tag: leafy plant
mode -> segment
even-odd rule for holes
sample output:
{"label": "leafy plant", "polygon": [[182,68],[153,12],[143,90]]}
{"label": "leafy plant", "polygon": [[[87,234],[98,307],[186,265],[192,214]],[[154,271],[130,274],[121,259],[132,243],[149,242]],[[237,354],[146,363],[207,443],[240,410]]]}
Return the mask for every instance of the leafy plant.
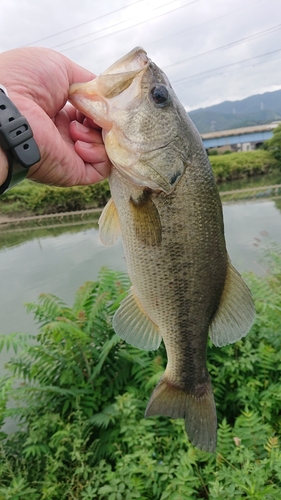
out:
{"label": "leafy plant", "polygon": [[219,349],[209,344],[208,359],[217,405],[219,425],[217,453],[213,454],[203,452],[193,447],[186,438],[183,421],[159,417],[144,419],[144,409],[152,389],[163,372],[166,362],[166,356],[163,344],[156,353],[141,351],[123,343],[112,331],[112,316],[129,287],[129,281],[126,275],[102,268],[98,281],[86,283],[78,289],[73,306],[69,307],[58,297],[42,293],[37,303],[27,304],[27,310],[32,313],[40,326],[36,344],[26,335],[0,336],[0,349],[13,348],[16,354],[7,365],[7,375],[1,379],[0,418],[2,422],[8,417],[17,419],[17,428],[12,434],[0,434],[0,499],[52,499],[107,500],[140,499],[144,500],[187,499],[256,499],[278,500],[281,493],[281,449],[280,444],[281,384],[280,380],[281,324],[281,251],[275,246],[269,258],[269,272],[265,278],[247,276],[254,295],[257,312],[257,320],[248,336],[235,344]]}
{"label": "leafy plant", "polygon": [[[23,213],[28,214],[47,214],[67,212],[83,210],[92,208],[103,207],[110,197],[110,191],[107,181],[88,186],[79,186],[68,188],[62,188],[40,184],[26,180],[11,190],[3,194],[0,201],[0,214],[10,215],[9,214],[22,216]],[[279,127],[275,130],[276,136],[270,141],[276,140],[272,146],[268,144],[268,150],[262,150],[218,155],[217,150],[209,151],[209,157],[216,180],[219,184],[229,180],[247,178],[261,174],[280,171],[280,160],[278,156],[278,146],[280,139]]]}
{"label": "leafy plant", "polygon": [[26,180],[12,189],[1,196],[0,211],[2,214],[29,212],[37,214],[48,214],[61,212],[82,210],[89,208],[103,207],[110,196],[109,186],[107,181],[92,185],[86,186],[77,186],[69,188],[62,188],[40,184]]}
{"label": "leafy plant", "polygon": [[215,178],[218,183],[230,180],[250,177],[255,175],[267,173],[279,167],[277,160],[267,151],[263,150],[257,150],[255,151],[232,153],[229,155],[224,155],[210,156],[209,158]]}
{"label": "leafy plant", "polygon": [[281,158],[281,125],[280,125],[273,130],[273,137],[267,141],[263,144],[264,149],[268,151],[279,163],[280,166]]}

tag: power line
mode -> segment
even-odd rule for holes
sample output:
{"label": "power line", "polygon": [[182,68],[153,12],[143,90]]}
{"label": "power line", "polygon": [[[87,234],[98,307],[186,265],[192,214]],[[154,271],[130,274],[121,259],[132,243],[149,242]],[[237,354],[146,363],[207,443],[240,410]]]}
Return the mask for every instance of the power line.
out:
{"label": "power line", "polygon": [[[136,0],[130,4],[110,12],[97,17],[85,22],[63,30],[47,36],[30,43],[23,45],[25,46],[34,45],[46,40],[65,33],[89,24],[93,22],[109,16],[115,13],[128,8],[136,4],[143,2],[143,0]],[[67,43],[69,42],[64,42]]]}
{"label": "power line", "polygon": [[[229,64],[206,71],[192,75],[173,81],[173,85],[178,84],[180,84],[186,81],[198,78],[203,76],[208,75],[219,70],[220,70],[234,66],[238,64],[251,61],[260,57],[262,57],[276,53],[281,51],[281,48],[273,51],[272,51],[249,58],[238,61],[234,63]],[[261,61],[260,63],[256,63],[256,65],[263,63]],[[268,61],[262,61],[265,62],[270,62]],[[239,69],[241,68],[236,68]],[[214,74],[216,75],[217,73]]]}
{"label": "power line", "polygon": [[[263,36],[281,29],[281,24],[277,25],[244,38],[235,41],[230,43],[190,57],[167,66],[162,69],[166,69],[178,65],[216,51],[236,45],[240,43]],[[184,8],[202,0],[193,0],[193,1],[170,10],[154,17],[132,25],[98,37],[61,50],[66,51],[92,42],[101,39],[129,29],[139,25],[144,24],[157,18],[162,17],[173,12]],[[205,75],[213,74],[215,75],[223,73],[213,73],[220,70],[261,57],[281,51],[281,49],[275,50],[252,58],[246,59],[230,64],[192,75],[180,79],[173,82],[174,85],[183,83],[186,81],[199,78]],[[89,24],[100,19],[107,17],[115,13],[129,8],[134,5],[142,2],[144,0],[137,0],[130,4],[93,19],[35,41],[24,46],[26,46],[38,43],[54,37],[58,35],[66,33],[75,29]],[[184,32],[209,23],[221,18],[226,17],[239,10],[243,10],[245,6],[241,7],[243,8],[236,9],[227,14],[222,15],[200,24],[186,29],[175,34],[161,38],[161,39],[151,43],[152,44]],[[129,18],[96,31],[95,34],[100,33],[114,27],[136,18],[138,16],[133,16]],[[55,49],[63,46],[67,44],[90,36],[91,33],[60,44],[50,47]],[[158,10],[164,7],[175,3],[174,1],[170,1],[150,10],[152,11]],[[257,0],[248,5],[252,5],[265,0]],[[269,61],[264,61],[254,64],[257,65],[262,64]],[[241,68],[236,68],[237,70]]]}
{"label": "power line", "polygon": [[152,42],[148,43],[147,47],[148,46],[150,46],[160,42],[167,39],[172,38],[179,35],[205,25],[223,18],[228,16],[241,10],[245,10],[245,7],[251,6],[261,2],[264,2],[266,0],[255,0],[255,1],[245,5],[244,6],[237,9],[232,10],[226,14],[221,15],[203,22],[196,25],[190,26],[186,28],[185,29],[167,36],[157,39]]}
{"label": "power line", "polygon": [[[202,0],[193,0],[193,1],[170,10],[162,14],[153,17],[143,21],[133,24],[130,26],[122,28],[111,33],[107,34],[91,39],[79,44],[73,45],[70,47],[63,49],[59,49],[63,52],[85,45],[94,41],[99,40],[108,36],[114,35],[121,32],[146,23],[151,21],[155,19],[155,18],[159,18],[178,10],[182,9],[192,4],[193,4],[198,2]],[[106,30],[113,27],[117,26],[137,17],[138,16],[134,16],[130,18],[119,22],[102,29],[95,32],[95,34]],[[151,11],[159,10],[166,6],[170,4],[174,4],[175,2],[174,0],[155,8],[151,9]],[[67,42],[50,47],[53,49],[57,49],[68,43],[71,43],[72,40]],[[84,39],[92,34],[90,32],[88,35],[84,35],[75,39],[76,40]]]}
{"label": "power line", "polygon": [[[250,67],[254,67],[270,62],[275,61],[281,58],[281,54],[279,57],[273,58],[269,60],[262,61],[252,64],[251,63],[243,67],[242,69],[245,69]],[[216,73],[213,75],[210,76],[219,76],[223,75],[227,73],[230,73],[241,70],[241,68],[235,68],[228,71],[223,71]],[[185,82],[180,82],[179,85],[180,85]],[[195,81],[199,79],[197,78],[193,79],[195,80]],[[173,84],[174,85],[175,81]]]}
{"label": "power line", "polygon": [[[143,2],[143,0],[136,0],[135,2],[102,15],[85,22],[60,31],[29,43],[25,44],[24,46],[36,45],[41,42],[81,27],[90,24],[95,21],[99,20],[105,17],[109,17],[110,15],[123,10],[127,9],[136,4]],[[148,44],[149,46],[171,37],[177,36],[177,35],[185,32],[199,27],[222,18],[227,17],[233,13],[245,9],[245,5],[228,13],[209,20],[181,31],[161,38],[154,41]],[[94,33],[96,33],[104,31],[112,27],[123,23],[127,21],[136,17],[137,16],[133,16],[133,17],[99,30]],[[57,48],[68,43],[70,43],[75,40],[69,40],[71,41],[64,42],[58,45],[49,48]],[[250,6],[265,0],[257,0],[247,5]],[[84,36],[74,39],[77,40],[92,35],[90,33]],[[110,33],[104,36],[111,36],[116,32]],[[175,2],[169,2],[163,6],[168,5]],[[74,47],[71,47],[64,50],[69,50]],[[174,63],[179,65],[180,63]],[[157,8],[164,7],[162,6]]]}
{"label": "power line", "polygon": [[195,59],[204,55],[208,54],[227,48],[234,46],[238,44],[243,43],[248,40],[259,38],[261,36],[263,36],[279,30],[281,29],[281,24],[279,24],[272,27],[257,33],[248,36],[230,43],[209,50],[190,57],[180,61],[176,62],[164,67],[163,70],[165,70],[168,68],[185,63],[186,62]]}
{"label": "power line", "polygon": [[[264,34],[266,34],[270,31],[275,31],[281,27],[281,25],[276,25],[276,26],[250,36],[231,43],[191,57],[181,61],[177,62],[165,67],[164,69],[174,66],[212,52],[226,48],[239,43],[242,43],[248,39],[255,38]],[[89,24],[102,18],[110,16],[112,14],[128,8],[143,1],[144,0],[137,0],[130,4],[88,21],[40,39],[32,43],[33,44],[52,38],[55,36],[65,33],[82,26]],[[161,17],[180,9],[184,8],[201,0],[194,0],[186,4],[154,17],[136,24],[96,38],[85,42],[62,50],[66,51],[91,42],[120,32],[150,21],[157,17]],[[187,28],[187,29],[172,35],[173,36],[209,23],[221,18],[226,17],[239,10],[243,10],[245,6],[241,7],[243,8],[236,9],[227,14],[222,15],[195,26]],[[96,31],[95,33],[99,33],[133,19],[138,16],[134,16],[132,17]],[[171,1],[158,7],[154,8],[150,10],[157,10],[161,8],[174,3],[174,1]],[[58,48],[71,42],[71,40],[52,47],[50,48]],[[75,39],[76,40],[83,39],[92,34],[90,33]],[[256,0],[248,5],[253,5],[265,0]],[[160,40],[151,43],[153,44],[170,37],[170,36],[160,38]],[[177,83],[184,79],[174,82]],[[30,43],[24,46],[32,45]],[[193,77],[187,77],[188,79]]]}

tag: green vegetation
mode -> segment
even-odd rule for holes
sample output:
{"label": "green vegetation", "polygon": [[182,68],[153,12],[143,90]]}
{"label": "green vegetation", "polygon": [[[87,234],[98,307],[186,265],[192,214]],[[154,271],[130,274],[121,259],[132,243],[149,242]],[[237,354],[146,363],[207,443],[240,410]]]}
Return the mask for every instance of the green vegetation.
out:
{"label": "green vegetation", "polygon": [[[68,188],[61,188],[43,185],[29,181],[25,181],[1,196],[0,203],[0,216],[7,215],[19,216],[36,214],[38,215],[82,210],[104,206],[110,195],[109,185],[107,181],[97,184],[89,186],[80,186]],[[268,146],[268,150],[261,150],[241,153],[234,153],[222,155],[217,155],[215,149],[210,157],[210,160],[216,180],[219,184],[220,183],[237,179],[250,178],[256,175],[280,171],[280,160],[278,156],[278,150],[275,146]],[[279,136],[276,132],[276,140],[280,140]]]}
{"label": "green vegetation", "polygon": [[264,149],[268,151],[279,163],[280,165],[281,159],[281,125],[279,125],[273,132],[273,136],[270,140],[266,141],[263,145]]}
{"label": "green vegetation", "polygon": [[208,156],[217,156],[218,154],[218,150],[216,149],[210,149],[208,152]]}
{"label": "green vegetation", "polygon": [[0,438],[0,500],[7,500],[70,500],[129,500],[138,498],[144,500],[194,500],[199,498],[213,500],[252,499],[278,500],[281,495],[281,384],[280,377],[281,355],[281,249],[274,247],[269,262],[269,272],[263,279],[250,274],[247,279],[252,289],[257,311],[256,321],[247,337],[233,345],[219,349],[210,344],[208,350],[208,363],[216,399],[219,424],[217,453],[211,454],[199,451],[188,442],[182,421],[159,417],[144,419],[143,415],[149,395],[163,372],[166,362],[166,356],[163,344],[157,352],[140,351],[126,344],[115,335],[112,329],[112,316],[126,292],[129,282],[126,275],[103,269],[97,282],[86,282],[77,292],[73,306],[69,307],[54,295],[42,294],[37,303],[27,304],[27,310],[33,314],[40,327],[36,343],[27,335],[20,333],[0,337],[0,350],[13,349],[16,353],[7,365],[7,375],[0,380],[0,422],[9,417],[17,419],[18,428],[8,436],[3,429]]}
{"label": "green vegetation", "polygon": [[257,151],[242,152],[225,155],[210,156],[210,162],[217,182],[221,182],[236,179],[245,178],[260,174],[264,174],[278,168],[279,164],[277,160],[267,151],[263,150],[255,150]]}
{"label": "green vegetation", "polygon": [[110,195],[109,187],[107,181],[102,182],[94,185],[86,186],[79,186],[68,188],[61,188],[40,184],[25,180],[1,196],[0,205],[0,215],[11,214],[16,215],[44,214],[48,214],[61,212],[82,210],[104,206]]}

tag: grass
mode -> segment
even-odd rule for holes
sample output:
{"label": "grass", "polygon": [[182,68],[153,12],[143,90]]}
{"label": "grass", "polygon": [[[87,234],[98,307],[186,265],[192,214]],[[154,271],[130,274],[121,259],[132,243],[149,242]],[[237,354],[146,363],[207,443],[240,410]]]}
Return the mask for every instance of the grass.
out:
{"label": "grass", "polygon": [[3,194],[0,201],[0,215],[12,215],[17,216],[37,214],[46,214],[75,211],[104,206],[110,195],[109,187],[107,180],[98,184],[86,186],[77,186],[69,188],[60,188],[36,183],[26,180],[16,186],[11,190]]}
{"label": "grass", "polygon": [[[44,185],[28,181],[24,181],[3,195],[0,200],[0,216],[23,216],[35,214],[38,215],[83,210],[91,208],[103,207],[109,198],[110,194],[109,186],[107,181],[98,184],[87,186],[79,186],[68,188],[61,188]],[[219,184],[236,179],[244,179],[263,174],[280,170],[280,164],[265,150],[216,156],[211,156],[210,160],[216,180]]]}
{"label": "grass", "polygon": [[280,164],[265,150],[259,150],[255,151],[234,153],[226,155],[210,156],[209,158],[217,183],[238,179],[251,177],[256,175],[268,173],[275,169],[280,168]]}

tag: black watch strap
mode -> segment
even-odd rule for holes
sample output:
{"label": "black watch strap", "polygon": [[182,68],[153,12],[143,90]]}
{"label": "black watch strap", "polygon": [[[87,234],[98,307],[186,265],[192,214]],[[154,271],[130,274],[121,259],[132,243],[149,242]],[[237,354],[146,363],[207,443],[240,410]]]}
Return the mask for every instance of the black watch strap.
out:
{"label": "black watch strap", "polygon": [[6,152],[8,160],[8,175],[6,180],[0,187],[0,194],[15,185],[26,177],[29,168],[41,159],[39,149],[33,137],[33,134],[30,126],[26,119],[19,111],[9,98],[6,89],[0,84],[0,147]]}

